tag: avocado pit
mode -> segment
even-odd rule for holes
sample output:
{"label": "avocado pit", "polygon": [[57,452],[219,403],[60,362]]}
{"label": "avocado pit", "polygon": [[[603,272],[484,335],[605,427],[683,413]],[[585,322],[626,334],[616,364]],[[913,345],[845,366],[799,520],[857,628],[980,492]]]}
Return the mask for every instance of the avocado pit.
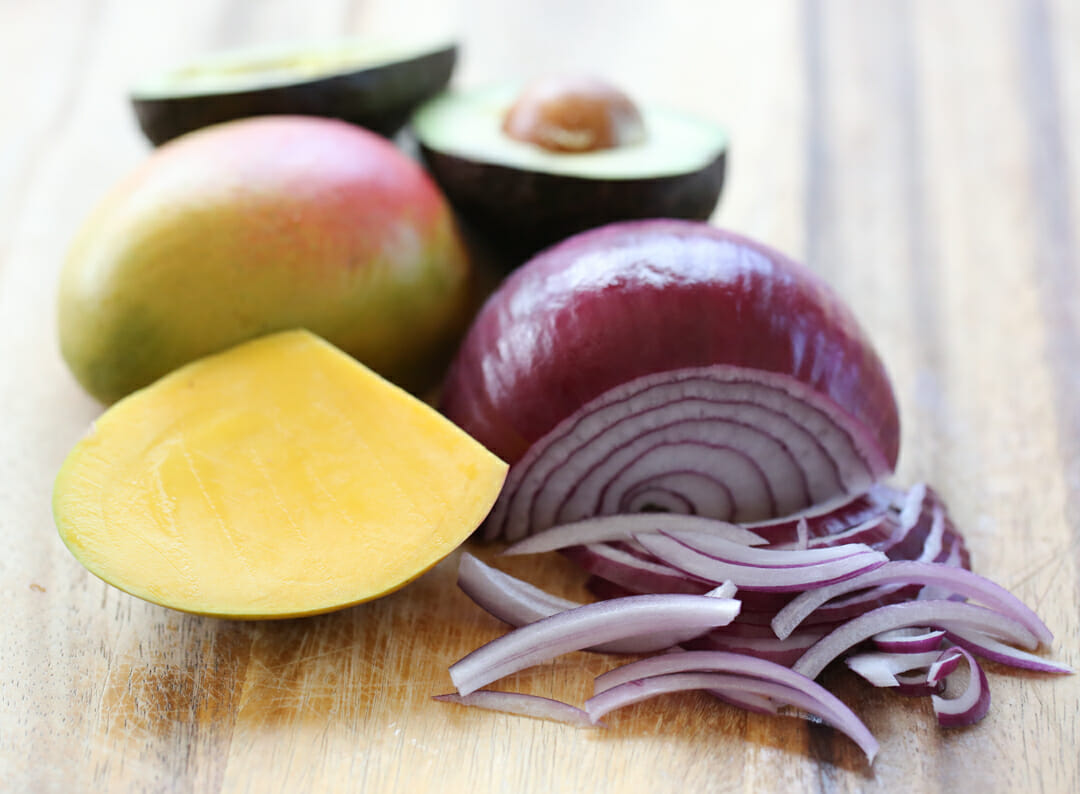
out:
{"label": "avocado pit", "polygon": [[645,139],[644,122],[636,105],[628,95],[610,83],[591,77],[551,77],[538,80],[525,88],[506,114],[502,128],[508,136],[556,152],[586,152],[637,144]]}

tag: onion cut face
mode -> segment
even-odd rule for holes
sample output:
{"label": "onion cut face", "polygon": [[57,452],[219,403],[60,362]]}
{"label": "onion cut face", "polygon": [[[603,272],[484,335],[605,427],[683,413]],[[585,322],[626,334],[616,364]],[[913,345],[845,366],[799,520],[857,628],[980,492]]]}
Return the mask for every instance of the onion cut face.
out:
{"label": "onion cut face", "polygon": [[976,655],[1042,673],[1070,670],[1026,651],[1051,642],[1050,631],[1034,612],[1002,588],[970,572],[969,552],[937,491],[922,482],[905,489],[885,483],[897,461],[900,435],[896,401],[883,365],[849,310],[817,276],[763,245],[703,224],[658,220],[613,225],[581,234],[538,255],[511,275],[488,300],[470,329],[444,384],[441,406],[447,416],[511,465],[504,489],[483,526],[483,538],[509,542],[509,556],[558,550],[590,575],[585,587],[602,601],[579,607],[463,557],[462,586],[483,608],[518,628],[451,666],[451,677],[463,697],[506,675],[573,649],[664,653],[602,675],[584,710],[592,717],[663,692],[700,689],[744,709],[773,714],[784,703],[812,713],[850,735],[872,760],[878,745],[854,715],[812,680],[839,658],[875,684],[906,695],[940,696],[966,660],[971,682],[961,696],[933,703],[942,724],[965,724],[982,717],[990,700]]}
{"label": "onion cut face", "polygon": [[486,523],[486,537],[513,540],[562,524],[594,516],[640,512],[649,508],[741,521],[786,514],[842,493],[860,492],[889,471],[889,463],[837,407],[798,381],[777,374],[726,365],[710,365],[643,376],[611,389],[566,418],[514,464],[502,494]]}

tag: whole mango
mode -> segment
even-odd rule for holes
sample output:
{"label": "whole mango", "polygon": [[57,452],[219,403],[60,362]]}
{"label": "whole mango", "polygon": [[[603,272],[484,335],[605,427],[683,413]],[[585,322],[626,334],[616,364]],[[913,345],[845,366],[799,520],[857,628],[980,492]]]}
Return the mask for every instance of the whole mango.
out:
{"label": "whole mango", "polygon": [[185,135],[159,148],[97,206],[76,236],[61,274],[58,311],[61,352],[80,383],[102,402],[112,402],[192,360],[279,329],[305,328],[338,346],[384,376],[415,392],[431,386],[463,329],[470,304],[469,268],[447,201],[420,167],[380,136],[341,121],[281,115],[230,122]]}

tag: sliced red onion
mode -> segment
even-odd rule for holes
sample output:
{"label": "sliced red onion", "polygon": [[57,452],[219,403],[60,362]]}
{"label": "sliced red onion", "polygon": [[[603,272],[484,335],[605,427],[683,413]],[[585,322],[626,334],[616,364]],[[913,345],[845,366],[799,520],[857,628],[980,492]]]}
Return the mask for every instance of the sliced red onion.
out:
{"label": "sliced red onion", "polygon": [[[693,550],[675,538],[660,534],[638,536],[637,541],[663,562],[690,575],[716,583],[731,579],[741,590],[772,592],[790,592],[821,586],[855,576],[883,564],[888,560],[878,552],[870,551],[820,563],[788,568],[763,567],[725,562]],[[784,552],[794,554],[799,552]]]}
{"label": "sliced red onion", "polygon": [[591,544],[587,546],[566,548],[561,552],[575,562],[585,571],[639,594],[656,593],[679,593],[700,595],[711,589],[714,583],[704,581],[662,563],[650,561],[606,544]]}
{"label": "sliced red onion", "polygon": [[451,678],[460,693],[466,695],[494,681],[562,654],[624,639],[670,631],[705,630],[730,623],[738,613],[739,601],[732,599],[720,599],[703,596],[670,594],[635,596],[590,604],[551,616],[517,629],[481,647],[450,667]]}
{"label": "sliced red onion", "polygon": [[847,531],[854,527],[882,520],[891,513],[898,511],[903,493],[879,482],[857,495],[845,494],[788,516],[747,523],[742,526],[765,538],[770,544],[779,545],[798,541],[798,523],[805,520],[811,539],[811,546]]}
{"label": "sliced red onion", "polygon": [[975,654],[982,657],[1007,666],[1039,672],[1055,674],[1071,674],[1075,672],[1070,666],[1054,662],[1004,644],[980,632],[966,629],[953,628],[947,634],[949,640]]}
{"label": "sliced red onion", "polygon": [[945,688],[945,681],[940,681],[932,685],[928,683],[926,670],[910,673],[899,673],[895,676],[898,683],[893,689],[896,693],[910,697],[925,697],[944,692]]}
{"label": "sliced red onion", "polygon": [[706,690],[713,696],[722,701],[743,710],[770,716],[776,716],[779,712],[779,706],[767,697],[745,692],[737,692],[730,690]]}
{"label": "sliced red onion", "polygon": [[710,597],[719,598],[734,598],[737,592],[737,587],[734,582],[729,580],[704,594]]}
{"label": "sliced red onion", "polygon": [[805,517],[800,517],[797,522],[796,529],[796,549],[801,550],[806,550],[809,546],[809,526]]}
{"label": "sliced red onion", "polygon": [[637,513],[601,516],[552,527],[538,534],[527,537],[504,550],[503,555],[518,555],[539,553],[577,546],[620,540],[629,540],[636,535],[669,530],[678,530],[690,533],[697,532],[715,535],[736,543],[752,546],[766,543],[765,539],[749,530],[734,524],[705,517],[667,513]]}
{"label": "sliced red onion", "polygon": [[923,562],[934,562],[942,551],[945,531],[945,513],[943,507],[936,503],[933,507],[933,517],[929,531],[922,550],[916,561]]}
{"label": "sliced red onion", "polygon": [[[913,523],[908,525],[913,510],[899,523],[896,536],[881,546],[881,550],[886,551],[892,560],[918,560],[939,561],[947,558],[947,552],[939,550],[947,543],[957,541],[961,543],[960,553],[964,568],[969,567],[966,549],[962,545],[962,540],[956,531],[946,513],[944,505],[938,494],[928,487],[919,487],[916,493],[921,492],[920,508]],[[941,533],[941,546],[937,545],[934,535],[935,529]],[[945,520],[943,528],[939,523],[941,519]],[[937,517],[940,509],[942,518]]]}
{"label": "sliced red onion", "polygon": [[964,657],[961,649],[957,647],[950,647],[936,653],[936,657],[928,667],[926,679],[929,686],[942,682],[956,670]]}
{"label": "sliced red onion", "polygon": [[790,686],[814,691],[825,701],[832,703],[838,714],[847,708],[814,682],[784,666],[736,653],[717,650],[692,650],[683,652],[650,657],[622,665],[598,676],[594,681],[594,690],[597,694],[632,681],[655,676],[684,672],[718,672],[742,675],[774,681]]}
{"label": "sliced red onion", "polygon": [[[851,738],[864,752],[871,764],[880,746],[859,718],[830,693],[811,681],[790,684],[772,677],[769,672],[755,676],[708,672],[685,672],[646,677],[620,684],[605,690],[586,701],[585,708],[591,719],[598,720],[611,711],[663,694],[692,690],[703,690],[752,694],[766,697],[813,714]],[[773,666],[789,673],[785,667]]]}
{"label": "sliced red onion", "polygon": [[485,564],[473,555],[466,552],[460,556],[458,574],[458,585],[465,594],[482,608],[500,620],[514,626],[524,625],[554,614],[581,606],[578,602],[560,598],[508,574]]}
{"label": "sliced red onion", "polygon": [[896,675],[928,667],[940,658],[940,651],[898,653],[872,652],[850,655],[843,660],[849,668],[876,687],[894,687],[899,685]]}
{"label": "sliced red onion", "polygon": [[848,544],[836,547],[807,549],[794,549],[760,548],[732,542],[720,536],[703,533],[690,533],[675,529],[662,531],[661,534],[674,538],[683,544],[706,555],[726,562],[759,567],[784,568],[818,564],[874,551],[864,544]]}
{"label": "sliced red onion", "polygon": [[912,626],[929,626],[948,630],[954,627],[979,630],[1027,648],[1037,647],[1038,639],[1028,628],[1011,618],[988,609],[964,603],[943,600],[939,601],[915,601],[881,607],[844,624],[821,640],[793,665],[793,669],[811,678],[816,678],[829,663],[857,644],[877,634],[897,628]]}
{"label": "sliced red onion", "polygon": [[[458,582],[460,588],[477,604],[498,619],[515,627],[523,626],[565,611],[582,607],[580,603],[560,598],[530,584],[485,564],[469,553],[463,553],[460,560]],[[674,631],[663,630],[655,633],[592,646],[586,649],[594,652],[624,654],[653,652],[666,649],[694,639],[704,633],[699,627],[688,630]]]}
{"label": "sliced red onion", "polygon": [[909,527],[914,526],[918,519],[922,510],[923,503],[926,497],[926,487],[925,483],[917,483],[909,488],[905,496],[903,505],[900,510],[899,521],[902,526]]}
{"label": "sliced red onion", "polygon": [[[967,687],[960,695],[948,699],[935,694],[930,697],[939,723],[943,726],[960,726],[973,724],[983,718],[989,709],[990,699],[988,684],[985,674],[972,655],[962,648],[955,647],[945,652],[950,655],[954,652],[963,656],[968,665],[970,672]],[[939,671],[932,667],[928,676],[928,683],[933,684]],[[590,719],[594,715],[589,711]]]}
{"label": "sliced red onion", "polygon": [[752,636],[736,633],[729,633],[721,628],[682,643],[684,647],[695,650],[708,650],[723,651],[753,657],[789,667],[828,632],[815,630],[797,632],[781,641],[774,636]]}
{"label": "sliced red onion", "polygon": [[930,585],[948,589],[952,592],[972,599],[995,609],[1022,624],[1041,642],[1048,643],[1052,641],[1053,635],[1039,617],[1014,595],[992,581],[966,570],[935,563],[894,561],[842,582],[807,591],[796,597],[775,616],[772,625],[778,637],[785,637],[809,615],[832,598],[873,586],[898,584],[905,585]]}
{"label": "sliced red onion", "polygon": [[809,541],[809,548],[819,548],[843,545],[849,543],[860,543],[878,549],[893,537],[895,532],[895,523],[890,515],[887,514],[868,519],[834,535],[816,537]]}
{"label": "sliced red onion", "polygon": [[[912,600],[918,592],[918,586],[906,585],[883,585],[876,587],[857,591],[847,596],[833,599],[826,604],[818,608],[801,622],[801,626],[816,626],[822,624],[838,623],[854,618],[880,606]],[[769,622],[777,616],[775,611]]]}
{"label": "sliced red onion", "polygon": [[938,650],[945,633],[942,629],[928,629],[924,627],[907,627],[877,634],[873,638],[874,643],[880,651],[895,653],[918,653]]}
{"label": "sliced red onion", "polygon": [[595,727],[603,725],[590,719],[589,715],[583,710],[561,701],[533,695],[500,691],[480,690],[464,696],[456,693],[450,693],[433,696],[435,700],[517,715],[555,721],[579,727]]}

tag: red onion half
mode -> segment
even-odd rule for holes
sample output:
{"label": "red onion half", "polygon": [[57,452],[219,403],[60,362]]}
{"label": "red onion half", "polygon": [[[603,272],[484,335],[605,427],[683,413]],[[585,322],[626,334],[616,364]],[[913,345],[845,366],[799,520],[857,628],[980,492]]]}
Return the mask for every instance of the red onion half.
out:
{"label": "red onion half", "polygon": [[513,465],[502,495],[485,526],[486,537],[514,540],[555,525],[594,516],[654,509],[744,521],[780,516],[866,489],[893,469],[898,452],[899,422],[894,395],[882,364],[848,308],[816,275],[770,248],[704,224],[669,219],[616,224],[580,234],[544,252],[513,273],[485,304],[464,342],[445,382],[442,407],[449,418]]}

